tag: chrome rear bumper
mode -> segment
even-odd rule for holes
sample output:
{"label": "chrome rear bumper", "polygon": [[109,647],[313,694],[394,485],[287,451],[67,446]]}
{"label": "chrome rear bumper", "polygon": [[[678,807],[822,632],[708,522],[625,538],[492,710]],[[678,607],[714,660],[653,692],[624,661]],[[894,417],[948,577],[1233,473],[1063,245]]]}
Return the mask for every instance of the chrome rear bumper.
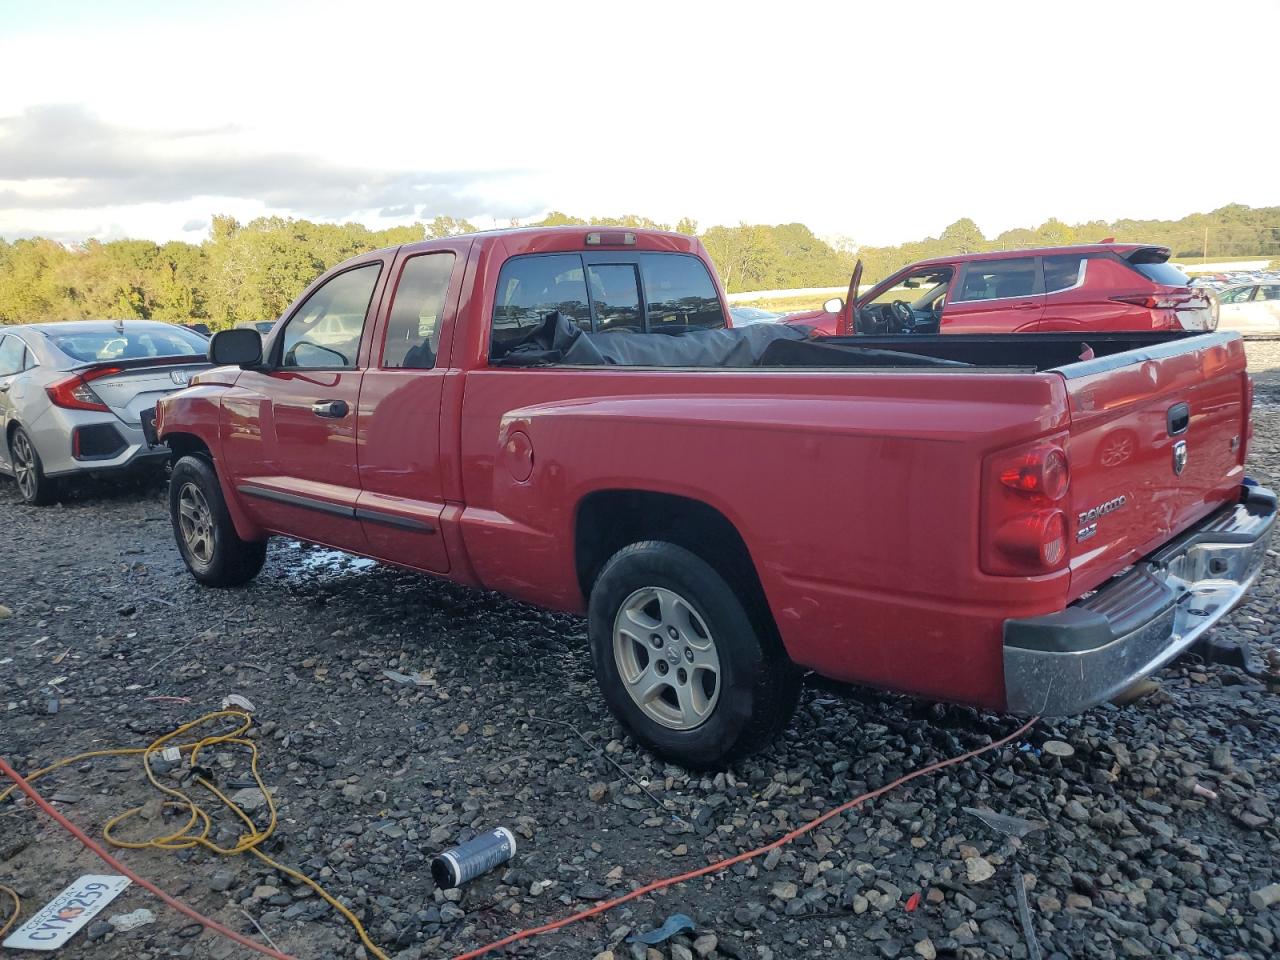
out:
{"label": "chrome rear bumper", "polygon": [[1178,656],[1239,602],[1261,570],[1277,511],[1277,495],[1262,487],[1245,485],[1239,501],[1221,509],[1091,595],[1056,614],[1005,622],[1003,659],[1008,710],[1015,713],[1058,716],[1076,713],[1108,700]]}

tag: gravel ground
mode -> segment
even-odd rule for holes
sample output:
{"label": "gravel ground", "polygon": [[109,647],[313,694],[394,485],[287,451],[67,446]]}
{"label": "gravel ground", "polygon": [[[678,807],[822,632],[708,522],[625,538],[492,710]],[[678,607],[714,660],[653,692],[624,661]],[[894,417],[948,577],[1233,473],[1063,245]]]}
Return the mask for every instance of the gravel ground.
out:
{"label": "gravel ground", "polygon": [[[173,545],[161,489],[88,485],[54,508],[25,508],[9,481],[0,482],[0,522],[8,541],[0,626],[0,752],[21,771],[77,751],[142,744],[239,694],[254,702],[262,772],[281,810],[271,855],[308,873],[353,907],[389,956],[443,958],[665,876],[762,844],[850,795],[1015,730],[1015,720],[893,696],[811,685],[788,735],[771,751],[720,776],[692,776],[639,750],[609,717],[594,688],[582,622],[283,540],[273,545],[265,573],[245,590],[202,590],[186,575]],[[1261,890],[1280,881],[1280,694],[1239,668],[1187,659],[1162,672],[1155,691],[1137,702],[1034,728],[1022,742],[909,785],[756,862],[649,897],[512,950],[514,956],[571,958],[812,957],[1027,957],[1014,890],[1020,872],[1044,957],[1275,957],[1280,911]],[[122,851],[121,859],[199,909],[256,938],[251,916],[281,949],[304,958],[364,956],[349,927],[314,895],[250,857],[219,858],[205,852]],[[249,957],[132,888],[59,953],[68,958]],[[24,804],[0,806],[0,879],[22,892],[28,914],[81,873],[101,872],[98,861]],[[69,817],[96,835],[110,816],[153,798],[134,759],[95,759],[43,779],[41,787]],[[459,891],[438,891],[427,868],[430,853],[495,824],[513,828],[521,844],[515,861]],[[1280,342],[1250,345],[1260,382],[1252,471],[1268,482],[1280,473]],[[1275,646],[1277,598],[1274,551],[1252,596],[1215,633],[1265,654]],[[681,911],[698,929],[649,951],[624,939]],[[1045,823],[1019,843],[963,810],[972,806]],[[209,759],[224,784],[247,776],[242,754],[228,749]],[[104,920],[144,906],[156,912],[154,923],[118,933]],[[424,687],[391,682],[383,669],[422,674]],[[221,815],[216,835],[233,839],[237,827]]]}

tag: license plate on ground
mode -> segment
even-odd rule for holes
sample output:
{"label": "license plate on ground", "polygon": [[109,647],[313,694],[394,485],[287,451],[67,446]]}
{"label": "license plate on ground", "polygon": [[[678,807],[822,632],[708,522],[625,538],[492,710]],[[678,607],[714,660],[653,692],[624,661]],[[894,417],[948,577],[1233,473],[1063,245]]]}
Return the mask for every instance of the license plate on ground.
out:
{"label": "license plate on ground", "polygon": [[130,884],[130,880],[124,876],[104,875],[84,875],[60,893],[8,937],[1,945],[6,948],[53,952],[61,947]]}
{"label": "license plate on ground", "polygon": [[141,417],[141,427],[148,445],[153,447],[159,444],[156,432],[156,413],[154,409],[150,409],[142,412]]}

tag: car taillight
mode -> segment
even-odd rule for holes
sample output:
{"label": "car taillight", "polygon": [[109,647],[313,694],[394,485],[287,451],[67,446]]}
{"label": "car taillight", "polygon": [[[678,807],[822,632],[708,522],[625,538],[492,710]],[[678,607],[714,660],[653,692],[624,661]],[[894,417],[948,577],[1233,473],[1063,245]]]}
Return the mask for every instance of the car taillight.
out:
{"label": "car taillight", "polygon": [[95,392],[90,385],[92,381],[120,372],[120,368],[112,367],[99,367],[78,375],[73,375],[46,386],[46,391],[52,403],[60,407],[71,409],[106,411],[110,409]]}
{"label": "car taillight", "polygon": [[1170,297],[1151,294],[1141,294],[1143,295],[1117,296],[1109,298],[1114,302],[1128,303],[1150,309],[1175,309],[1181,302]]}
{"label": "car taillight", "polygon": [[984,572],[997,575],[1033,575],[1051,573],[1064,567],[1068,560],[1067,518],[1061,502],[1068,492],[1070,481],[1069,462],[1062,445],[1067,438],[1065,434],[999,452],[987,457],[984,468],[981,563]]}

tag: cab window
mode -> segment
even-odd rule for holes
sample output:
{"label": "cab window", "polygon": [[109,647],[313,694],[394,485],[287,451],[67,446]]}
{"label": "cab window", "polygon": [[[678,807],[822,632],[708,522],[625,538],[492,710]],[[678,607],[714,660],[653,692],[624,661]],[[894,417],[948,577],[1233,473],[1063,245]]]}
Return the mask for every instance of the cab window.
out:
{"label": "cab window", "polygon": [[354,369],[356,365],[360,342],[371,298],[381,270],[381,263],[370,263],[341,273],[327,281],[310,295],[285,324],[282,339],[281,367]]}
{"label": "cab window", "polygon": [[639,286],[635,265],[628,264],[592,264],[587,267],[590,294],[595,314],[594,330],[601,333],[622,331],[643,332],[644,326],[641,310]]}
{"label": "cab window", "polygon": [[692,329],[720,329],[726,326],[724,312],[714,284],[705,266],[700,259],[688,254],[640,254],[640,264],[647,304],[648,331],[677,333]]}
{"label": "cab window", "polygon": [[431,369],[435,366],[440,336],[440,323],[456,256],[450,251],[413,256],[405,261],[395,292],[388,323],[383,355],[383,368]]}
{"label": "cab window", "polygon": [[492,328],[492,339],[495,346],[510,345],[524,337],[543,323],[549,315],[557,311],[584,330],[591,329],[591,313],[581,257],[575,253],[511,258],[503,266],[499,276]]}

